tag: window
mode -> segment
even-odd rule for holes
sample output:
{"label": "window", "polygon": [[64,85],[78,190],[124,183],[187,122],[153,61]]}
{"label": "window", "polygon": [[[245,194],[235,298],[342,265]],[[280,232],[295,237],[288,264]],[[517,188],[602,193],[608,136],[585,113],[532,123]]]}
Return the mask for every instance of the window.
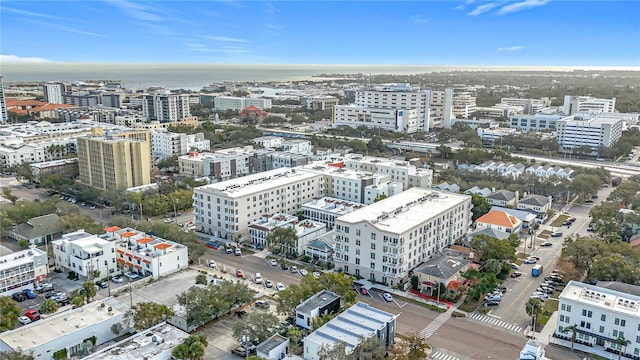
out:
{"label": "window", "polygon": [[375,250],[375,243],[372,243],[371,246],[371,250]]}
{"label": "window", "polygon": [[614,328],[613,332],[613,334],[612,332],[614,338],[618,338],[618,330],[615,330]]}
{"label": "window", "polygon": [[571,312],[571,305],[567,305],[566,307],[566,311]]}
{"label": "window", "polygon": [[640,343],[640,336],[637,336],[636,339],[635,343],[636,341],[636,343]]}
{"label": "window", "polygon": [[561,310],[564,311],[566,310],[566,304],[562,304],[561,306]]}
{"label": "window", "polygon": [[619,318],[615,318],[614,322],[616,326],[617,325],[620,325],[620,320]]}
{"label": "window", "polygon": [[564,317],[565,319],[564,315],[560,315],[559,320],[560,322],[564,322]]}
{"label": "window", "polygon": [[584,309],[582,311],[582,316],[587,316],[587,311],[588,310]]}
{"label": "window", "polygon": [[371,252],[370,254],[370,258],[374,260],[375,260],[375,253]]}
{"label": "window", "polygon": [[360,229],[356,229],[356,236],[360,236],[361,234],[361,233]]}
{"label": "window", "polygon": [[606,315],[605,314],[601,314],[601,321],[604,321],[602,322],[606,321]]}
{"label": "window", "polygon": [[374,270],[375,268],[375,262],[371,262],[370,265],[371,270]]}
{"label": "window", "polygon": [[587,317],[590,318],[592,318],[593,313],[591,312],[593,311],[588,311],[587,313]]}
{"label": "window", "polygon": [[620,321],[620,326],[625,327],[626,323],[626,320],[622,319]]}
{"label": "window", "polygon": [[604,326],[599,326],[599,331],[600,333],[604,333]]}

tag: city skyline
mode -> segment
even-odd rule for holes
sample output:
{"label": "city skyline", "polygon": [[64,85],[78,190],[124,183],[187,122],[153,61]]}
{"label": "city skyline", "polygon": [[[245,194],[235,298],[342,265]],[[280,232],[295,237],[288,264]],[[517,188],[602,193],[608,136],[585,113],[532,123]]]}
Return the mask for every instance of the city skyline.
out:
{"label": "city skyline", "polygon": [[640,11],[640,1],[572,1],[526,0],[403,2],[375,1],[317,1],[311,2],[289,1],[166,1],[158,2],[120,0],[87,2],[65,1],[3,1],[0,13],[2,17],[0,59],[4,62],[174,63],[261,64],[408,64],[538,66],[640,66],[640,26],[636,19]]}

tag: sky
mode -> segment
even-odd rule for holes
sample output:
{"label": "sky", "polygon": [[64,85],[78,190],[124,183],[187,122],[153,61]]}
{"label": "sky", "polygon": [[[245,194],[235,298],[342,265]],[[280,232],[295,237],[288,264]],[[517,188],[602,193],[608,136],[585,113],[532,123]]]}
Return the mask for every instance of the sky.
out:
{"label": "sky", "polygon": [[640,66],[640,0],[607,1],[585,0],[512,0],[314,1],[156,0],[150,1],[116,0],[33,1],[21,0],[1,0],[0,5],[0,62],[39,62],[152,63],[271,64],[374,64],[405,65],[602,66]]}

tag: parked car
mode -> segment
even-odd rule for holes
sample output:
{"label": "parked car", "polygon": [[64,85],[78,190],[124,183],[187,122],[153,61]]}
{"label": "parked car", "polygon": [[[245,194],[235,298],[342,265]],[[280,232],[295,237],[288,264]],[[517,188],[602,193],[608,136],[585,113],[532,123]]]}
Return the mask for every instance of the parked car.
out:
{"label": "parked car", "polygon": [[392,302],[393,300],[393,296],[389,293],[385,292],[384,294],[383,292],[383,299],[388,302]]}
{"label": "parked car", "polygon": [[261,284],[263,281],[263,277],[262,279],[261,273],[256,273],[255,275],[254,282],[257,284]]}
{"label": "parked car", "polygon": [[544,242],[539,246],[545,247],[549,247],[553,245],[553,243],[549,242]]}
{"label": "parked car", "polygon": [[271,280],[267,279],[266,281],[265,279],[264,285],[268,288],[274,287],[273,286],[273,284]]}
{"label": "parked car", "polygon": [[519,270],[519,266],[517,264],[513,263],[509,264],[511,265],[511,268],[515,270]]}
{"label": "parked car", "polygon": [[563,233],[561,232],[553,232],[551,235],[551,237],[562,237],[563,235]]}
{"label": "parked car", "polygon": [[282,270],[287,270],[289,268],[286,263],[282,263],[281,262],[280,267]]}
{"label": "parked car", "polygon": [[517,278],[522,276],[523,275],[522,273],[518,271],[513,271],[515,272],[511,273],[510,277],[513,278]]}
{"label": "parked car", "polygon": [[362,295],[369,295],[369,294],[368,290],[364,287],[360,287],[360,289],[359,290]]}
{"label": "parked car", "polygon": [[28,299],[35,299],[36,297],[36,293],[31,289],[24,289],[23,291],[25,295]]}
{"label": "parked car", "polygon": [[229,246],[228,245],[225,249],[226,253],[228,254],[232,254],[234,252],[234,248]]}
{"label": "parked car", "polygon": [[299,272],[301,276],[306,276],[308,273],[309,272],[305,269],[299,269]]}
{"label": "parked car", "polygon": [[27,316],[20,316],[18,319],[19,323],[23,325],[26,325],[32,322]]}
{"label": "parked car", "polygon": [[124,276],[131,279],[132,280],[136,280],[141,278],[142,277],[138,274],[133,272],[126,272],[125,271]]}
{"label": "parked car", "polygon": [[241,256],[242,254],[241,249],[236,247],[234,251],[234,255],[237,256]]}
{"label": "parked car", "polygon": [[26,300],[28,298],[22,293],[16,293],[12,294],[12,299],[17,302],[22,302]]}
{"label": "parked car", "polygon": [[104,289],[108,287],[108,284],[106,282],[102,281],[96,281],[96,283],[95,283],[99,288]]}
{"label": "parked car", "polygon": [[244,277],[244,274],[242,270],[241,269],[237,269],[235,273],[236,277],[240,278]]}
{"label": "parked car", "polygon": [[269,262],[270,265],[273,266],[277,266],[278,264],[276,260],[274,259],[270,259]]}
{"label": "parked car", "polygon": [[255,302],[255,305],[256,307],[265,309],[270,307],[270,303],[264,300],[259,300]]}
{"label": "parked car", "polygon": [[39,311],[34,309],[30,309],[26,311],[25,312],[25,316],[26,316],[32,321],[36,321],[41,319]]}
{"label": "parked car", "polygon": [[49,283],[43,283],[36,285],[35,290],[40,293],[42,293],[55,290],[54,289],[53,284]]}
{"label": "parked car", "polygon": [[211,261],[210,259],[208,265],[210,268],[214,268],[214,270],[217,266],[217,265],[215,261],[216,260],[211,259]]}
{"label": "parked car", "polygon": [[112,282],[117,283],[122,283],[125,281],[121,278],[123,277],[116,276],[111,279]]}
{"label": "parked car", "polygon": [[493,306],[497,306],[501,303],[494,301],[485,301],[483,305],[486,307]]}
{"label": "parked car", "polygon": [[276,283],[276,289],[277,291],[281,291],[285,290],[285,286],[281,283],[280,282]]}
{"label": "parked car", "polygon": [[290,268],[291,273],[295,273],[299,271],[298,270],[297,266],[293,265]]}
{"label": "parked car", "polygon": [[313,272],[312,274],[314,278],[319,279],[320,275],[320,273],[318,272]]}
{"label": "parked car", "polygon": [[528,258],[524,260],[524,264],[534,264],[538,261],[537,260],[532,258]]}
{"label": "parked car", "polygon": [[247,357],[247,350],[243,347],[238,347],[234,349],[233,348],[232,353],[241,357]]}

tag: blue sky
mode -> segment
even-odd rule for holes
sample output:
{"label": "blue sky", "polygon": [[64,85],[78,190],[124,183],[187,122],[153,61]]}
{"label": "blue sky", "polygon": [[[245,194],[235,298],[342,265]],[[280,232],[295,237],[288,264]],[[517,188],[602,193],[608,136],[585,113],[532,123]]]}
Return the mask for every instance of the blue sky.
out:
{"label": "blue sky", "polygon": [[640,66],[640,1],[494,0],[430,1],[237,1],[231,0],[169,1],[165,0],[145,1],[122,0],[102,1],[49,1],[1,0],[0,5],[0,61],[108,62],[283,64],[373,64],[460,65],[623,66]]}

